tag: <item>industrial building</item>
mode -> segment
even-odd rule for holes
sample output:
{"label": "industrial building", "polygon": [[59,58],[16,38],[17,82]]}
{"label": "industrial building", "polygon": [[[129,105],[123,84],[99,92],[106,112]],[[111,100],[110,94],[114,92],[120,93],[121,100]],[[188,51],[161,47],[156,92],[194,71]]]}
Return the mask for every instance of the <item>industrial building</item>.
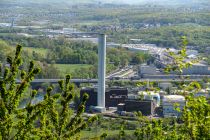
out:
{"label": "industrial building", "polygon": [[129,94],[128,99],[126,99],[124,103],[122,103],[118,104],[117,109],[117,110],[119,113],[123,111],[130,112],[135,112],[139,111],[144,115],[148,116],[149,115],[153,115],[155,108],[159,106],[160,104],[160,95],[158,93],[152,92],[149,93],[144,91],[141,91],[137,93],[139,94]]}
{"label": "industrial building", "polygon": [[155,75],[157,72],[156,67],[152,65],[149,65],[143,64],[139,66],[138,73],[140,77],[143,77],[145,75]]}
{"label": "industrial building", "polygon": [[[172,88],[172,83],[166,82],[160,82],[162,83],[158,83],[158,87],[164,90]],[[173,76],[173,78],[174,78],[174,77]]]}
{"label": "industrial building", "polygon": [[132,51],[138,51],[151,54],[160,54],[165,51],[165,48],[158,47],[154,44],[122,44],[121,47],[126,48],[127,48]]}
{"label": "industrial building", "polygon": [[97,106],[97,89],[95,88],[82,88],[80,91],[80,99],[81,101],[83,96],[86,92],[89,96],[89,97],[87,101],[86,102],[86,108],[89,108],[91,106]]}
{"label": "industrial building", "polygon": [[[118,107],[116,106],[120,103],[125,103],[125,99],[129,98],[128,97],[128,89],[126,88],[106,88],[105,93],[105,106],[106,108],[111,107]],[[89,96],[89,98],[86,103],[86,107],[89,108],[91,106],[97,106],[97,100],[98,96],[97,92],[97,88],[83,88],[82,90],[81,88],[80,94],[80,98],[81,100],[83,96],[86,92]]]}
{"label": "industrial building", "polygon": [[160,106],[160,97],[159,93],[157,93],[153,91],[145,92],[147,91],[140,91],[139,93],[138,91],[138,96],[143,100],[153,101],[153,102],[155,106],[156,107]]}
{"label": "industrial building", "polygon": [[162,107],[163,105],[163,116],[166,117],[179,117],[181,114],[181,112],[180,112],[175,109],[175,105],[177,104],[179,106],[177,106],[181,111],[184,108],[185,104],[185,97],[180,95],[167,95],[163,96]]}
{"label": "industrial building", "polygon": [[[147,95],[146,92],[142,100],[141,101],[138,94],[133,95],[133,94],[128,95],[128,89],[126,88],[106,88],[105,97],[105,107],[108,108],[113,107],[117,107],[118,112],[124,111],[128,112],[132,112],[141,111],[143,115],[152,115],[156,107],[159,106],[160,102],[160,96],[157,94],[152,94],[152,96]],[[86,92],[89,96],[89,98],[86,103],[86,108],[88,112],[93,106],[97,106],[97,88],[82,88],[80,92],[80,99],[81,101],[83,96]]]}
{"label": "industrial building", "polygon": [[187,58],[192,59],[196,59],[197,58],[199,54],[197,50],[188,49],[186,52]]}
{"label": "industrial building", "polygon": [[210,89],[201,89],[200,91],[195,94],[194,93],[195,97],[203,96],[207,98],[205,99],[210,99]]}
{"label": "industrial building", "polygon": [[154,102],[151,100],[145,100],[131,99],[127,99],[129,100],[125,100],[125,103],[122,103],[118,104],[117,108],[119,109],[116,111],[120,112],[124,111],[129,112],[135,112],[139,111],[144,115],[146,116],[151,115],[153,114],[155,107]]}
{"label": "industrial building", "polygon": [[186,75],[196,74],[199,75],[210,75],[210,66],[206,65],[207,64],[198,63],[197,64],[193,64],[191,67],[184,69],[183,70],[183,74]]}

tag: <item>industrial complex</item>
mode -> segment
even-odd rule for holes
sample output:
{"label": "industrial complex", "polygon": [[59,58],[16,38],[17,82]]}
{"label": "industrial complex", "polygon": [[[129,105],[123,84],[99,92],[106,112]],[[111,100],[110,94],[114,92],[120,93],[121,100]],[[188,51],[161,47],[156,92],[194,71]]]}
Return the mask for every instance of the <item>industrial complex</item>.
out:
{"label": "industrial complex", "polygon": [[[173,59],[168,55],[168,51],[175,53],[179,51],[172,48],[168,49],[156,46],[155,44],[141,44],[141,39],[130,39],[134,42],[138,42],[139,43],[127,44],[119,44],[108,42],[106,40],[106,35],[98,33],[91,33],[77,32],[76,30],[69,28],[65,28],[61,31],[53,30],[41,30],[46,33],[48,37],[54,37],[61,34],[64,35],[77,37],[73,39],[80,40],[89,40],[95,43],[98,41],[98,79],[71,79],[71,82],[73,82],[79,87],[81,83],[91,83],[93,87],[83,87],[80,92],[80,98],[85,93],[89,94],[89,99],[86,104],[86,112],[97,112],[104,113],[108,111],[113,110],[111,112],[115,114],[124,115],[128,112],[136,112],[138,111],[147,116],[172,117],[179,117],[181,113],[174,109],[174,104],[179,104],[180,109],[181,111],[185,103],[185,97],[177,94],[178,92],[174,90],[173,82],[181,81],[180,74],[172,72],[168,74],[165,74],[164,69],[167,65],[172,63]],[[117,47],[127,48],[129,50],[137,52],[149,53],[154,59],[154,62],[150,62],[136,66],[137,65],[129,65],[119,69],[110,74],[106,75],[106,47]],[[204,60],[196,62],[189,67],[184,69],[183,68],[182,77],[200,81],[205,78],[210,78],[210,67]],[[107,83],[112,81],[127,82],[138,82],[147,81],[147,87],[143,89],[132,90],[125,87],[107,87]],[[189,61],[199,59],[199,52],[190,48],[186,50],[187,57],[186,62]],[[36,79],[32,82],[37,83],[47,82],[52,83],[57,83],[58,79]],[[150,81],[158,83],[157,87],[162,91],[155,92],[149,88]],[[205,89],[201,89],[203,90],[198,92],[198,95],[205,95],[206,98],[209,98],[210,91]],[[0,26],[12,26],[9,24],[0,24]],[[20,35],[29,36],[26,34],[18,34]]]}
{"label": "industrial complex", "polygon": [[[129,89],[125,87],[106,87],[106,79],[115,80],[121,80],[129,73],[128,75],[133,72],[131,67],[126,68],[108,76],[105,75],[105,71],[106,67],[105,63],[106,53],[106,36],[102,34],[103,35],[99,35],[99,50],[98,55],[99,59],[98,66],[98,85],[91,87],[83,87],[80,92],[80,99],[86,92],[89,96],[89,99],[86,104],[86,112],[97,112],[104,113],[108,112],[120,115],[126,115],[127,112],[133,113],[136,112],[141,112],[144,116],[173,117],[178,117],[181,115],[181,111],[184,107],[186,103],[184,95],[176,95],[178,91],[173,89],[173,84],[170,82],[158,82],[158,88],[162,90],[158,91],[154,91],[150,85],[150,79],[179,79],[181,76],[173,72],[166,75],[163,70],[165,66],[173,61],[171,57],[167,53],[164,48],[160,48],[152,44],[131,44],[123,45],[121,46],[136,51],[141,51],[145,53],[150,53],[155,59],[154,63],[147,64],[143,64],[137,67],[137,71],[130,78],[132,80],[137,80],[147,79],[147,83],[145,87],[135,90]],[[203,78],[210,75],[210,67],[202,61],[192,65],[192,66],[188,68],[183,70],[183,76],[191,76],[191,78]],[[188,50],[187,53],[189,61],[198,57],[198,53],[193,50]],[[207,97],[210,93],[210,89],[206,93]],[[177,50],[171,49],[174,53],[178,52]],[[203,94],[198,94],[199,96]],[[125,78],[129,79],[129,77]],[[175,107],[177,104],[177,108]]]}

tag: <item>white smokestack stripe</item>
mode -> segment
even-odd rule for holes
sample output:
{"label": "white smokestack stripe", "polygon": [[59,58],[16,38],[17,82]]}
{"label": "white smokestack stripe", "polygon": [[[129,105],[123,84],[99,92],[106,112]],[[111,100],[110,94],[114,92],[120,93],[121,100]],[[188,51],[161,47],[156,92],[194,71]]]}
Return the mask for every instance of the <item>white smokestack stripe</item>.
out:
{"label": "white smokestack stripe", "polygon": [[98,91],[97,95],[98,93],[97,103],[98,107],[105,108],[105,85],[106,69],[106,35],[104,34],[99,34],[98,41],[99,46],[98,49],[98,59],[99,57],[98,62]]}

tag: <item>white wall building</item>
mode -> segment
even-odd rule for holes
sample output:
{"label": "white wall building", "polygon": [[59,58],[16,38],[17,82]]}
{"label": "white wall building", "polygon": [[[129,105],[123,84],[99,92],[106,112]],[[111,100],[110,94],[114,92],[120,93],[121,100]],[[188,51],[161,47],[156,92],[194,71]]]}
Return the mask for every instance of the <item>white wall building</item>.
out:
{"label": "white wall building", "polygon": [[180,112],[175,109],[175,107],[176,103],[181,111],[184,108],[185,104],[185,97],[180,95],[166,95],[164,96],[163,97],[163,103],[162,101],[163,109],[163,116],[166,117],[177,117],[181,115],[181,112]]}
{"label": "white wall building", "polygon": [[163,89],[164,90],[169,89],[167,88],[172,88],[172,83],[167,82],[163,82],[158,84],[159,88]]}

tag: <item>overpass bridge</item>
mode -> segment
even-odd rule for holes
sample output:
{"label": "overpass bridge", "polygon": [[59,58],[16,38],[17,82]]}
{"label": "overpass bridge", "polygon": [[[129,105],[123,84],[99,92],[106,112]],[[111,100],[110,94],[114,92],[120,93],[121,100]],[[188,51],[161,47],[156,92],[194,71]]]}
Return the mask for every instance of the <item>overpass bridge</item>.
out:
{"label": "overpass bridge", "polygon": [[[179,79],[181,78],[174,79],[170,78],[172,79],[154,79],[156,78],[152,79],[145,78],[137,79],[132,79],[134,80],[127,78],[122,78],[120,79],[106,79],[106,82],[116,81],[121,82],[148,82],[146,81],[155,82],[180,82],[184,81],[188,82],[193,81],[200,81],[204,80],[202,78],[190,79]],[[98,79],[70,79],[70,82],[74,83],[79,86],[80,84],[85,83],[89,83],[96,84],[98,83]],[[34,79],[31,83],[31,84],[35,84],[50,83],[54,84],[59,83],[57,82],[64,79]],[[17,79],[17,83],[19,83],[22,81],[18,80]]]}

